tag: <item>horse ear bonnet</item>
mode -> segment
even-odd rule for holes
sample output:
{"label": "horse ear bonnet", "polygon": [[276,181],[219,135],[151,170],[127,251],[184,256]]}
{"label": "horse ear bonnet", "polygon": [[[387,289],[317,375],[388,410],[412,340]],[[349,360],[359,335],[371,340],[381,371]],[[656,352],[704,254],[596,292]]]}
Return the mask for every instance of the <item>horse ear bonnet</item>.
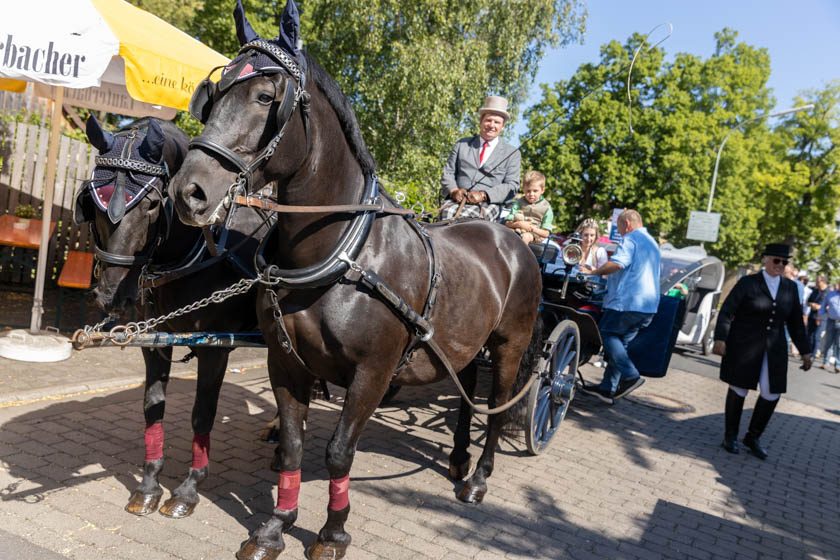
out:
{"label": "horse ear bonnet", "polygon": [[[280,63],[262,50],[248,49],[241,53],[222,69],[222,76],[217,86],[208,78],[201,82],[196,89],[190,102],[189,113],[202,123],[206,123],[212,109],[215,95],[224,93],[234,84],[261,75],[269,75],[286,71]],[[300,30],[299,13],[294,0],[288,0],[283,12],[278,37],[269,41],[285,51],[305,69],[305,60],[300,50]],[[238,0],[234,10],[234,17],[236,24],[237,36],[241,45],[260,39],[248,21],[241,0]],[[294,92],[294,88],[287,87],[283,99],[283,107],[290,107],[294,104],[288,99]],[[305,70],[301,78],[303,81],[305,74]]]}
{"label": "horse ear bonnet", "polygon": [[114,136],[110,133],[102,129],[94,115],[91,114],[86,123],[86,135],[89,141],[100,153],[104,153],[110,151],[114,144]]}
{"label": "horse ear bonnet", "polygon": [[300,23],[299,12],[294,0],[287,0],[287,3],[281,16],[279,33],[275,41],[281,48],[294,56],[298,55],[300,48]]}
{"label": "horse ear bonnet", "polygon": [[237,0],[237,3],[234,9],[234,15],[237,37],[240,43],[240,47],[260,37],[255,32],[247,18],[241,0]]}
{"label": "horse ear bonnet", "polygon": [[163,155],[163,148],[165,140],[164,134],[156,120],[150,120],[145,137],[141,143],[138,150],[140,155],[143,160],[152,163],[160,163]]}
{"label": "horse ear bonnet", "polygon": [[[164,178],[160,176],[147,174],[141,171],[129,171],[97,162],[90,180],[84,182],[76,193],[74,208],[74,221],[78,224],[94,220],[96,210],[107,213],[112,223],[118,223],[127,211],[134,207],[144,197],[145,191],[153,187]],[[94,127],[111,139],[109,148],[105,151],[100,150],[100,158],[118,158],[144,162],[155,165],[160,165],[164,140],[164,135],[159,125],[151,118],[145,127],[124,130],[115,135],[102,131],[97,122]],[[86,129],[90,139],[92,126],[89,119]]]}

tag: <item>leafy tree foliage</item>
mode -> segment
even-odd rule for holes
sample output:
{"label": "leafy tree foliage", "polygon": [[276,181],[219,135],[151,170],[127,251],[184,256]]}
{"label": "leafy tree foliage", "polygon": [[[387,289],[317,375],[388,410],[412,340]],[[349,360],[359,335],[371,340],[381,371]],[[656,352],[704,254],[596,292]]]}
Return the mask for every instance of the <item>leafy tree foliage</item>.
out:
{"label": "leafy tree foliage", "polygon": [[[365,3],[345,0],[299,0],[304,45],[336,80],[352,101],[365,138],[377,162],[380,176],[391,181],[393,189],[406,191],[411,201],[421,201],[428,208],[437,205],[440,173],[453,142],[475,127],[475,113],[487,93],[508,96],[514,111],[525,98],[546,48],[579,38],[585,15],[581,0],[474,0],[468,3],[457,0],[371,0]],[[231,0],[205,0],[186,29],[208,45],[229,56],[239,50],[234,29]],[[244,0],[245,11],[257,32],[264,37],[276,37],[278,19],[286,1]]]}
{"label": "leafy tree foliage", "polygon": [[[774,100],[767,86],[771,63],[767,51],[737,42],[737,33],[727,28],[716,34],[716,52],[706,60],[690,54],[678,54],[668,63],[662,48],[648,49],[640,35],[633,35],[624,45],[614,41],[602,47],[600,64],[583,64],[571,79],[543,87],[543,98],[525,114],[532,133],[545,129],[523,148],[525,163],[549,176],[549,192],[559,227],[570,231],[584,217],[608,218],[612,208],[637,207],[653,232],[679,246],[697,243],[685,239],[689,212],[706,209],[716,151],[727,133],[731,135],[722,154],[712,210],[722,214],[720,240],[706,247],[730,265],[752,262],[765,242],[786,239],[796,244],[807,258],[818,256],[827,263],[838,240],[832,229],[834,213],[840,204],[836,166],[837,122],[830,114],[838,92],[831,88],[812,95],[819,100],[817,111],[792,115],[775,129],[762,116],[770,113]],[[630,101],[627,92],[628,66],[637,47],[644,46],[632,69]]]}

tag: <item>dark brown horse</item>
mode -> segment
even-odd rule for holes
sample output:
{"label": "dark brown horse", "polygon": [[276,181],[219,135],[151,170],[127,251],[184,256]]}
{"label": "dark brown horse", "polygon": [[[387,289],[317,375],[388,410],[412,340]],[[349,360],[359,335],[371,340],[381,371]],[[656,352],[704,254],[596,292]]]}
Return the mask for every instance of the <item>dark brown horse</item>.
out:
{"label": "dark brown horse", "polygon": [[[205,83],[194,98],[193,111],[207,122],[203,134],[195,141],[171,189],[181,220],[201,227],[223,220],[237,191],[272,185],[278,202],[287,205],[326,205],[382,204],[385,211],[328,211],[282,214],[265,252],[276,287],[264,286],[258,294],[257,315],[269,348],[268,368],[279,410],[282,465],[276,510],[242,547],[236,558],[252,560],[274,558],[284,549],[283,534],[296,522],[304,439],[303,424],[315,375],[347,389],[342,414],[325,453],[331,486],[326,522],[306,554],[310,559],[342,558],[351,539],[343,527],[349,513],[349,475],[360,434],[391,383],[414,385],[432,383],[448,377],[444,361],[450,363],[471,395],[477,382],[473,359],[485,345],[492,360],[492,405],[509,402],[519,367],[531,368],[522,357],[532,340],[541,292],[541,277],[535,258],[512,230],[484,221],[470,220],[418,228],[407,217],[391,213],[394,206],[375,185],[373,162],[348,102],[330,76],[310,57],[295,49],[297,30],[293,2],[288,2],[278,38],[269,42],[257,38],[238,6],[237,29],[243,47],[218,84]],[[443,359],[421,340],[407,363],[402,360],[416,334],[383,298],[373,293],[371,271],[420,315],[430,295],[433,269],[441,279],[429,317]],[[466,502],[480,502],[486,491],[503,420],[498,414],[490,418],[485,447],[474,472],[457,495]],[[462,400],[450,463],[451,476],[464,480],[470,471],[469,439],[470,407]],[[436,265],[432,267],[424,237],[429,237]],[[368,274],[368,283],[359,281],[361,271]]]}
{"label": "dark brown horse", "polygon": [[[142,288],[144,301],[143,312],[146,319],[170,312],[228,286],[242,277],[245,272],[229,258],[217,258],[212,265],[200,228],[190,227],[176,219],[166,189],[170,176],[178,171],[187,152],[189,138],[172,123],[150,119],[139,119],[115,134],[107,133],[92,116],[87,123],[87,137],[100,152],[92,179],[84,184],[77,195],[76,222],[91,222],[100,274],[94,291],[99,308],[110,314],[117,314],[138,301]],[[192,414],[193,460],[187,477],[160,509],[161,513],[173,517],[189,516],[199,500],[197,487],[209,474],[210,433],[213,425],[230,349],[205,347],[191,349],[197,357],[197,390]],[[142,349],[146,372],[143,410],[145,418],[145,457],[142,480],[129,499],[126,510],[138,516],[156,512],[163,490],[158,479],[164,465],[164,434],[163,423],[173,347]],[[258,327],[254,310],[256,294],[253,290],[211,308],[204,308],[162,323],[162,331],[254,331]],[[258,241],[266,232],[253,210],[238,213],[228,236],[228,246],[241,245],[238,264],[252,260]],[[139,283],[153,280],[159,287],[138,288]],[[253,231],[258,237],[247,239]]]}

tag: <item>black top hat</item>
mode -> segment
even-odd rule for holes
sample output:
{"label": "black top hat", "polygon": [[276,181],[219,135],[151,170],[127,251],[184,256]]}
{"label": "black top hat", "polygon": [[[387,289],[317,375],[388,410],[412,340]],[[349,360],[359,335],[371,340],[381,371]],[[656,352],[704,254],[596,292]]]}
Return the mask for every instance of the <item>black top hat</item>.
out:
{"label": "black top hat", "polygon": [[768,256],[779,257],[789,259],[793,256],[792,253],[792,249],[790,245],[778,243],[771,243],[766,245],[764,250],[761,256]]}

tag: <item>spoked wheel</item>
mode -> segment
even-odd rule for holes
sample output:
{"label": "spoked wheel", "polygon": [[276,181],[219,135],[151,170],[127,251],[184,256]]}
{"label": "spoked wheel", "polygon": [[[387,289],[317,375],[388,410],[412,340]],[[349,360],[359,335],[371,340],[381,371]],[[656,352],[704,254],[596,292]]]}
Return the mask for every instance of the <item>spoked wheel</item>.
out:
{"label": "spoked wheel", "polygon": [[578,326],[572,320],[563,320],[556,326],[546,342],[548,356],[540,360],[539,377],[534,383],[530,392],[527,411],[529,423],[526,429],[526,442],[528,450],[532,455],[537,455],[546,449],[565,416],[575,393],[575,385],[580,353],[580,338]]}

